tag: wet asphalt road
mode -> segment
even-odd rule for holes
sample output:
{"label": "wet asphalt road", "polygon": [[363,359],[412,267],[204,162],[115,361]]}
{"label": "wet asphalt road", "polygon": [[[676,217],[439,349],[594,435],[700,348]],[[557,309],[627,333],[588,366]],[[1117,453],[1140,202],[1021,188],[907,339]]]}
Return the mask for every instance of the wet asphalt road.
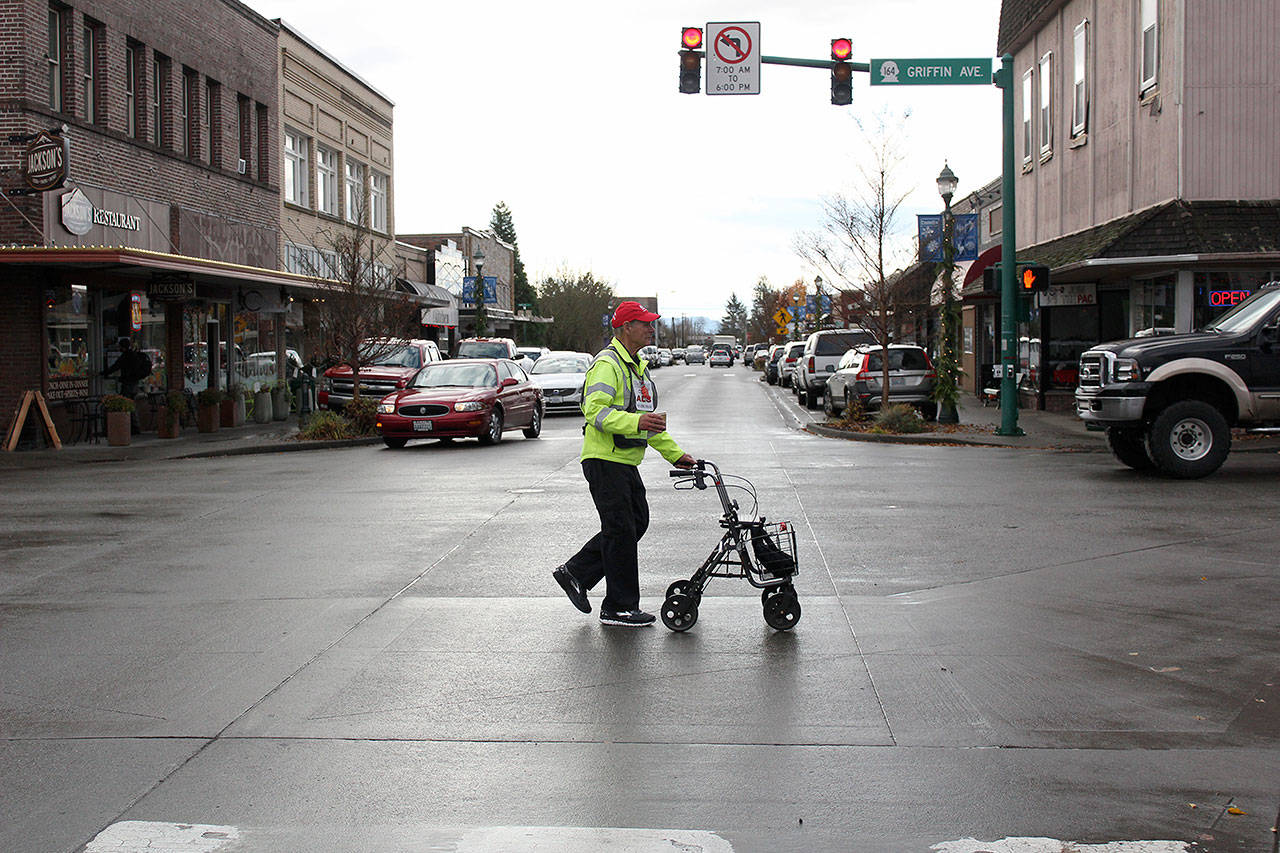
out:
{"label": "wet asphalt road", "polygon": [[[578,462],[578,420],[553,416],[536,442],[512,432],[494,449],[465,442],[141,463],[87,464],[4,472],[0,563],[0,850],[78,850],[97,836],[196,824],[202,850],[535,850],[923,851],[953,839],[1034,836],[1093,842],[1160,838],[1199,843],[1197,850],[1270,850],[1280,795],[1280,718],[1276,546],[1280,456],[1235,453],[1216,477],[1187,483],[1136,475],[1099,453],[868,444],[813,437],[793,427],[813,416],[745,370],[673,367],[656,374],[672,432],[685,449],[755,483],[761,513],[799,530],[801,623],[779,634],[763,624],[759,594],[743,581],[713,583],[690,633],[605,628],[570,607],[548,573],[596,529]],[[643,603],[655,611],[668,582],[691,573],[719,537],[714,492],[675,492],[654,453],[643,468],[654,521],[641,547]]]}

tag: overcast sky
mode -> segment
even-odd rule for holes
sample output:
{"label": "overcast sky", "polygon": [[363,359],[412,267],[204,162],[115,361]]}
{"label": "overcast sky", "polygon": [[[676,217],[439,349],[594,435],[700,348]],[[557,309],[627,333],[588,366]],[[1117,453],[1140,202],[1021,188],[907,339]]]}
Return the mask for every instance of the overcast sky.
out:
{"label": "overcast sky", "polygon": [[872,118],[879,110],[911,110],[901,180],[912,193],[902,220],[904,234],[914,232],[915,214],[941,211],[935,180],[945,160],[959,177],[961,196],[1000,176],[1000,90],[987,86],[869,87],[867,74],[855,73],[852,107],[831,106],[827,70],[763,65],[760,95],[737,96],[681,95],[677,83],[681,27],[716,22],[759,21],[763,55],[827,60],[832,37],[852,37],[855,59],[994,56],[1000,0],[845,0],[711,3],[644,0],[626,4],[605,0],[474,0],[461,4],[412,0],[250,0],[249,5],[267,18],[281,18],[395,102],[395,226],[400,233],[454,231],[465,225],[485,228],[494,204],[504,200],[513,213],[522,257],[533,281],[562,268],[593,272],[623,295],[657,295],[662,314],[720,317],[731,291],[749,305],[754,283],[764,274],[776,288],[813,276],[792,249],[797,233],[820,228],[822,196],[849,190],[862,160],[855,117]]}

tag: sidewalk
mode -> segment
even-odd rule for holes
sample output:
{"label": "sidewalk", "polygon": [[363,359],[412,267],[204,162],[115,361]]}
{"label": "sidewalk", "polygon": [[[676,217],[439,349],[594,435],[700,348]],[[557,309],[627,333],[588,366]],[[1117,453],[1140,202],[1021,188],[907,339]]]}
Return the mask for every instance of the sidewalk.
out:
{"label": "sidewalk", "polygon": [[371,437],[333,441],[297,441],[298,427],[296,416],[288,420],[265,424],[247,423],[240,427],[222,428],[212,433],[200,433],[193,427],[186,428],[176,439],[160,439],[156,433],[134,434],[128,447],[109,447],[104,437],[97,443],[64,444],[62,449],[20,450],[0,454],[0,469],[35,469],[69,464],[176,459],[312,450],[382,443],[380,437]]}
{"label": "sidewalk", "polygon": [[[828,428],[817,422],[806,428],[812,433],[828,437],[864,441],[915,444],[953,444],[1050,450],[1070,452],[1110,452],[1104,431],[1089,431],[1075,414],[1025,409],[1018,410],[1017,424],[1026,434],[1022,436],[1004,436],[996,434],[1002,423],[1002,411],[996,406],[983,406],[975,400],[965,398],[959,405],[959,425],[939,428],[936,432],[907,435],[884,435],[852,432]],[[1248,435],[1236,430],[1232,437],[1232,452],[1280,452],[1280,435]]]}

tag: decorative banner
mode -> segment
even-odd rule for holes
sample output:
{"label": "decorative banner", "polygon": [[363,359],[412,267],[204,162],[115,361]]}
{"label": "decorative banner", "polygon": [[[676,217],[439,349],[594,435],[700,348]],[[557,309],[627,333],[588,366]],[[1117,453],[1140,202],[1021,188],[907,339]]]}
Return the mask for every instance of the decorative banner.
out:
{"label": "decorative banner", "polygon": [[[953,263],[976,260],[978,252],[978,214],[955,214],[953,220],[952,245],[953,249],[952,258]],[[918,230],[921,261],[944,263],[945,259],[943,250],[944,234],[944,214],[933,214],[931,215],[918,215]]]}
{"label": "decorative banner", "polygon": [[[484,304],[497,304],[497,280],[495,276],[484,276]],[[463,280],[462,305],[474,305],[475,276],[465,276]]]}

